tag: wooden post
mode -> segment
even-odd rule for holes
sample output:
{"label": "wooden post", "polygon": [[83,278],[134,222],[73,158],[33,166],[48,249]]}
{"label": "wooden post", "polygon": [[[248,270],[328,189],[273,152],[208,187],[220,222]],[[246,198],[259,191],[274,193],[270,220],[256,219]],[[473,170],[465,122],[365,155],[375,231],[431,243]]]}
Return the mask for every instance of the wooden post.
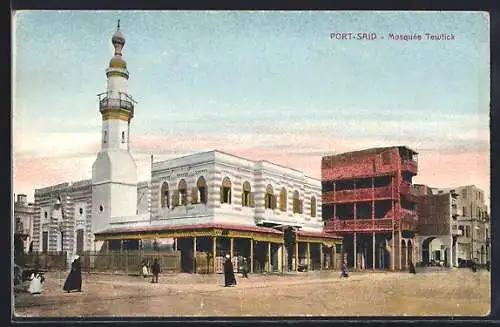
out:
{"label": "wooden post", "polygon": [[398,249],[399,259],[398,257],[399,264],[399,268],[401,271],[402,267],[402,261],[401,244],[401,225],[400,223],[398,234]]}
{"label": "wooden post", "polygon": [[[332,270],[336,269],[337,268],[336,261],[336,245],[335,243],[332,247],[331,252],[331,256],[332,256],[331,260]],[[342,260],[343,262],[343,257]]]}
{"label": "wooden post", "polygon": [[299,253],[299,243],[297,240],[295,243],[295,271],[298,271],[298,265],[299,259],[298,261]]}
{"label": "wooden post", "polygon": [[193,273],[196,273],[196,244],[197,238],[195,237],[197,236],[193,237]]}
{"label": "wooden post", "polygon": [[281,261],[280,259],[281,267],[281,272],[284,273],[284,246],[284,242],[281,246],[280,250],[281,254]]}
{"label": "wooden post", "polygon": [[178,239],[176,238],[174,238],[174,243],[175,251],[178,251]]}
{"label": "wooden post", "polygon": [[212,246],[212,251],[213,265],[213,269],[214,275],[216,272],[216,245],[217,237],[215,236],[213,237]]}
{"label": "wooden post", "polygon": [[354,232],[353,237],[353,249],[354,255],[353,253],[354,258],[354,262],[353,265],[354,271],[357,267],[357,243],[356,232]]}
{"label": "wooden post", "polygon": [[109,245],[110,241],[108,240],[106,240],[105,243],[106,247],[105,247],[107,255],[109,252]]}
{"label": "wooden post", "polygon": [[323,262],[324,264],[323,255],[323,245],[321,242],[319,245],[320,249],[319,247],[320,251],[320,270],[324,269],[323,268]]}
{"label": "wooden post", "polygon": [[252,238],[250,240],[250,273],[253,273],[253,244],[254,242]]}
{"label": "wooden post", "polygon": [[123,252],[123,240],[120,240],[120,252]]}
{"label": "wooden post", "polygon": [[310,242],[307,242],[307,260],[308,270],[312,270],[312,268],[311,261],[312,263],[311,257],[310,246]]}
{"label": "wooden post", "polygon": [[376,244],[375,237],[375,232],[373,232],[372,237],[372,269],[374,272],[375,268],[375,257],[376,253],[375,248]]}
{"label": "wooden post", "polygon": [[234,251],[234,238],[231,237],[230,240],[230,252],[231,260],[233,259]]}
{"label": "wooden post", "polygon": [[125,253],[125,270],[127,276],[128,274],[128,250],[126,250]]}
{"label": "wooden post", "polygon": [[271,255],[271,242],[268,242],[268,266],[267,264],[268,268],[268,272],[272,272]]}

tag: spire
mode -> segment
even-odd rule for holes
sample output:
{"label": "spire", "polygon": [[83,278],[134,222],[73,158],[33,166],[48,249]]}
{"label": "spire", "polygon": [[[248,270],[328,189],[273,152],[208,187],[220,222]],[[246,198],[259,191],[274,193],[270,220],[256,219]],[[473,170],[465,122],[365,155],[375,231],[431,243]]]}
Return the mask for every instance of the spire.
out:
{"label": "spire", "polygon": [[115,53],[113,54],[120,56],[122,55],[121,50],[122,52],[123,47],[125,44],[125,39],[123,34],[120,30],[120,19],[118,19],[117,24],[117,29],[112,38],[112,43],[115,49]]}

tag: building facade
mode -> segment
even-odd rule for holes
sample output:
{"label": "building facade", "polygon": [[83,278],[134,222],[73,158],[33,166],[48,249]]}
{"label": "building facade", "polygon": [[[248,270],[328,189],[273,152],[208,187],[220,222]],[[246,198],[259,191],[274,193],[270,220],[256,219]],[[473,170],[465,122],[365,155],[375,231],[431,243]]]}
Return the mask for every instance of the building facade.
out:
{"label": "building facade", "polygon": [[[483,264],[491,260],[490,217],[484,191],[474,185],[458,186],[451,190],[457,194],[456,207],[457,215],[452,228],[457,231],[457,259],[466,260],[476,259],[479,263]],[[446,191],[450,189],[444,189],[440,191]]]}
{"label": "building facade", "polygon": [[418,262],[424,265],[439,265],[451,267],[458,265],[457,246],[457,239],[458,235],[455,222],[459,213],[457,209],[457,194],[452,191],[440,191],[431,188],[425,185],[418,184],[413,186],[415,192],[418,196],[418,229],[417,242],[419,246],[419,251]]}
{"label": "building facade", "polygon": [[417,173],[417,152],[403,146],[376,148],[323,157],[322,162],[322,186],[323,218],[325,222],[325,231],[342,235],[346,263],[355,269],[405,269],[415,256],[415,234],[417,227],[416,197],[412,190],[412,179]]}
{"label": "building facade", "polygon": [[14,234],[19,236],[20,240],[22,240],[23,252],[29,252],[33,249],[33,223],[35,211],[35,207],[33,203],[28,203],[26,195],[22,194],[18,194],[16,200],[14,204]]}
{"label": "building facade", "polygon": [[432,264],[451,266],[459,266],[460,261],[476,259],[478,263],[483,264],[490,260],[489,216],[484,199],[484,192],[473,185],[463,186],[452,188],[433,188],[423,185],[414,185],[414,190],[418,195],[418,211],[419,215],[418,234],[418,242],[421,255],[420,262],[425,265]]}
{"label": "building facade", "polygon": [[295,271],[301,266],[318,269],[333,265],[341,242],[339,236],[324,234],[321,213],[321,182],[298,171],[265,161],[253,161],[219,151],[211,151],[153,163],[151,186],[151,223],[147,226],[138,225],[121,228],[114,224],[114,228],[95,234],[107,250],[130,249],[141,249],[148,240],[172,239],[176,250],[180,251],[183,271],[195,270],[193,259],[197,253],[207,253],[216,258],[214,265],[226,254],[236,257],[249,257],[252,271]]}

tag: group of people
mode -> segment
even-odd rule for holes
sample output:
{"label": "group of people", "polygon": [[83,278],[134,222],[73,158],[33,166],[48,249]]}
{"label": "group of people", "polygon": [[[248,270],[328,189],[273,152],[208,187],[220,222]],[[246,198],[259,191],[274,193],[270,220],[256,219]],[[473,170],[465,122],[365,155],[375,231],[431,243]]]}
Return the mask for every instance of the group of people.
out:
{"label": "group of people", "polygon": [[158,283],[158,278],[160,271],[160,266],[157,259],[154,259],[154,261],[150,268],[148,265],[144,260],[142,267],[142,274],[144,278],[146,278],[150,275],[152,275],[152,283]]}

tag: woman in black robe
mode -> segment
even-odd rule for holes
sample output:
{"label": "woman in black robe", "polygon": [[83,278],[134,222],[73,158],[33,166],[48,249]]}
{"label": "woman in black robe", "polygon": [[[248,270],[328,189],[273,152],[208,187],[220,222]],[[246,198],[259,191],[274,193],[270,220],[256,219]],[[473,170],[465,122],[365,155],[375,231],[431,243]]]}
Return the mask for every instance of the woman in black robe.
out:
{"label": "woman in black robe", "polygon": [[410,262],[409,269],[409,273],[416,274],[416,270],[414,265],[413,262]]}
{"label": "woman in black robe", "polygon": [[229,254],[226,254],[226,259],[224,263],[224,273],[225,287],[234,286],[237,284],[235,277],[234,272],[233,266]]}
{"label": "woman in black robe", "polygon": [[81,292],[82,281],[81,272],[81,266],[80,257],[76,257],[72,263],[71,269],[70,273],[67,278],[64,285],[63,290],[68,292],[68,293],[74,290]]}

